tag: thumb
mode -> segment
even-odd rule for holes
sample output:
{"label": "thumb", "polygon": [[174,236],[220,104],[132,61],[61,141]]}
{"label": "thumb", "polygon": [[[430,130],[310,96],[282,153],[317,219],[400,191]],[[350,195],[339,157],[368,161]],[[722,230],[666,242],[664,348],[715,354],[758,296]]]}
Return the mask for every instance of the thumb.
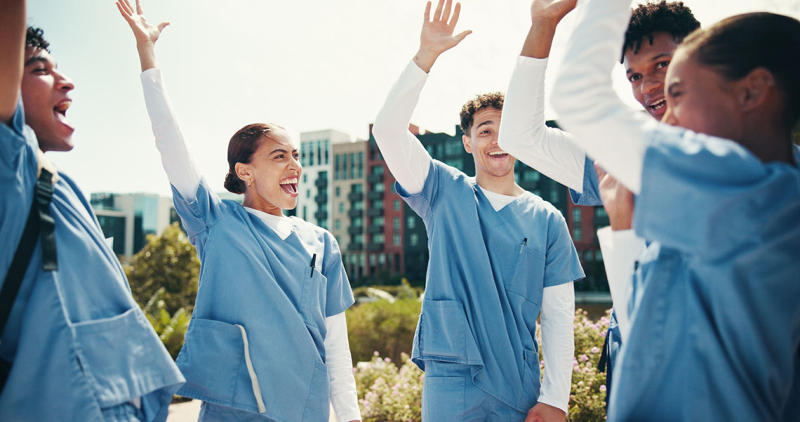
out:
{"label": "thumb", "polygon": [[157,27],[160,33],[161,32],[162,32],[165,27],[170,25],[170,22],[161,22]]}
{"label": "thumb", "polygon": [[460,33],[455,36],[456,40],[460,43],[466,36],[472,33],[472,31],[471,30],[467,30]]}

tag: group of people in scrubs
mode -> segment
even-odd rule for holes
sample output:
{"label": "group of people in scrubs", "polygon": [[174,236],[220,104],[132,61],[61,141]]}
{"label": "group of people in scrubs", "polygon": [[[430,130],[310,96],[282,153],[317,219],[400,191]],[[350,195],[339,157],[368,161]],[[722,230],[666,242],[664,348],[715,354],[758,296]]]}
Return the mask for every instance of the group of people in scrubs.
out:
{"label": "group of people in scrubs", "polygon": [[[630,0],[587,0],[579,5],[576,25],[550,97],[564,131],[544,126],[544,76],[557,24],[576,7],[576,0],[532,0],[530,26],[507,92],[478,94],[461,108],[462,146],[475,158],[474,176],[433,159],[408,127],[428,75],[442,54],[462,42],[471,31],[456,31],[462,5],[444,0],[426,4],[419,49],[398,78],[376,118],[372,133],[396,182],[396,191],[425,222],[430,255],[424,299],[413,342],[412,359],[425,373],[422,403],[423,421],[564,421],[568,410],[574,351],[574,283],[584,276],[564,218],[555,207],[514,183],[516,158],[570,188],[575,203],[605,207],[612,226],[598,232],[615,308],[608,338],[608,421],[794,420],[800,415],[800,198],[800,152],[790,136],[800,116],[800,21],[766,12],[733,16],[703,30],[684,3],[663,1],[630,7]],[[202,400],[200,421],[328,421],[331,405],[339,421],[360,421],[344,312],[354,301],[337,242],[328,231],[282,212],[295,208],[302,174],[297,147],[283,126],[273,123],[252,123],[235,132],[228,143],[226,190],[244,196],[241,203],[219,199],[199,172],[179,127],[155,53],[155,44],[168,23],[148,23],[139,1],[118,0],[115,5],[135,36],[146,108],[178,213],[203,265],[196,304],[181,353],[174,364],[132,297],[125,276],[80,189],[64,174],[54,169],[42,152],[71,150],[73,127],[66,118],[73,82],[57,69],[41,30],[25,27],[25,1],[0,0],[0,118],[0,187],[4,199],[0,205],[0,272],[4,276],[12,264],[42,168],[53,174],[54,192],[50,212],[55,222],[58,270],[43,269],[41,245],[35,249],[0,343],[0,358],[10,364],[0,402],[1,420],[164,421],[173,393]],[[620,57],[635,97],[650,116],[624,105],[611,86],[611,70]],[[545,372],[541,375],[536,320],[540,320]]]}

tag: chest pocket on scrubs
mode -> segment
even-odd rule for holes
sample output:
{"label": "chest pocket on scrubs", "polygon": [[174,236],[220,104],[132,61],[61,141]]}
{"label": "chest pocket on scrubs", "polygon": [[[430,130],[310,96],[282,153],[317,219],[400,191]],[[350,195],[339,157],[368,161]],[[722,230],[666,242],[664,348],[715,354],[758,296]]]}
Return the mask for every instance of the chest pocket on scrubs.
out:
{"label": "chest pocket on scrubs", "polygon": [[308,266],[303,273],[301,303],[301,313],[306,324],[318,328],[324,327],[325,321],[326,296],[327,290],[327,278],[314,268]]}
{"label": "chest pocket on scrubs", "polygon": [[542,299],[545,261],[545,255],[524,244],[518,244],[515,249],[514,255],[507,261],[514,264],[513,276],[505,282],[505,287],[506,291],[513,293],[522,297],[526,300],[540,306]]}

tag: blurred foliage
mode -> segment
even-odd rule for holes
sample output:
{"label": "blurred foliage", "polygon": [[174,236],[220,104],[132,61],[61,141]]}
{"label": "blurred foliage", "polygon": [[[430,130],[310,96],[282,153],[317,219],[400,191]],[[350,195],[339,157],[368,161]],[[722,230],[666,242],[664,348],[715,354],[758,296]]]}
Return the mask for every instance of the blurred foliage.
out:
{"label": "blurred foliage", "polygon": [[133,256],[129,264],[125,266],[125,271],[130,284],[133,296],[140,306],[144,308],[146,304],[156,293],[160,289],[165,290],[159,300],[164,302],[164,308],[168,314],[172,315],[182,309],[191,314],[197,293],[200,270],[200,262],[197,256],[196,251],[180,228],[177,222],[165,229],[161,236],[148,236],[148,244],[139,252]]}
{"label": "blurred foliage", "polygon": [[401,354],[400,361],[404,364],[399,368],[388,358],[381,358],[377,352],[369,362],[359,362],[354,371],[358,392],[359,402],[363,422],[421,422],[421,403],[424,374],[410,359],[407,354]]}
{"label": "blurred foliage", "polygon": [[166,309],[165,301],[162,299],[166,294],[166,290],[160,287],[153,295],[147,303],[142,309],[144,313],[173,359],[176,359],[179,352],[183,344],[185,336],[191,317],[191,313],[184,308],[179,309],[171,315]]}

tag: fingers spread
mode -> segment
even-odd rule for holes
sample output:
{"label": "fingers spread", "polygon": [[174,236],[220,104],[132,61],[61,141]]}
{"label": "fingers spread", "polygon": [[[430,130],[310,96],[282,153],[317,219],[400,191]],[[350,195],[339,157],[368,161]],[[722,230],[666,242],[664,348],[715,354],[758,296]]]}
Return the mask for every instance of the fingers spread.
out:
{"label": "fingers spread", "polygon": [[431,1],[428,1],[426,5],[425,11],[424,14],[424,19],[425,19],[424,23],[429,23],[430,21],[430,13],[432,5]]}
{"label": "fingers spread", "polygon": [[140,0],[136,0],[136,4],[137,12],[139,15],[143,15],[143,11],[140,2]]}
{"label": "fingers spread", "polygon": [[458,21],[460,15],[461,5],[460,3],[456,3],[454,10],[453,15],[448,25],[451,29],[452,30],[454,29]]}
{"label": "fingers spread", "polygon": [[434,21],[440,21],[441,19],[441,14],[443,6],[444,0],[439,0],[437,6],[437,7],[434,13],[433,18]]}
{"label": "fingers spread", "polygon": [[444,10],[443,12],[440,20],[444,21],[445,23],[450,18],[450,14],[452,5],[452,0],[446,0],[445,3]]}

